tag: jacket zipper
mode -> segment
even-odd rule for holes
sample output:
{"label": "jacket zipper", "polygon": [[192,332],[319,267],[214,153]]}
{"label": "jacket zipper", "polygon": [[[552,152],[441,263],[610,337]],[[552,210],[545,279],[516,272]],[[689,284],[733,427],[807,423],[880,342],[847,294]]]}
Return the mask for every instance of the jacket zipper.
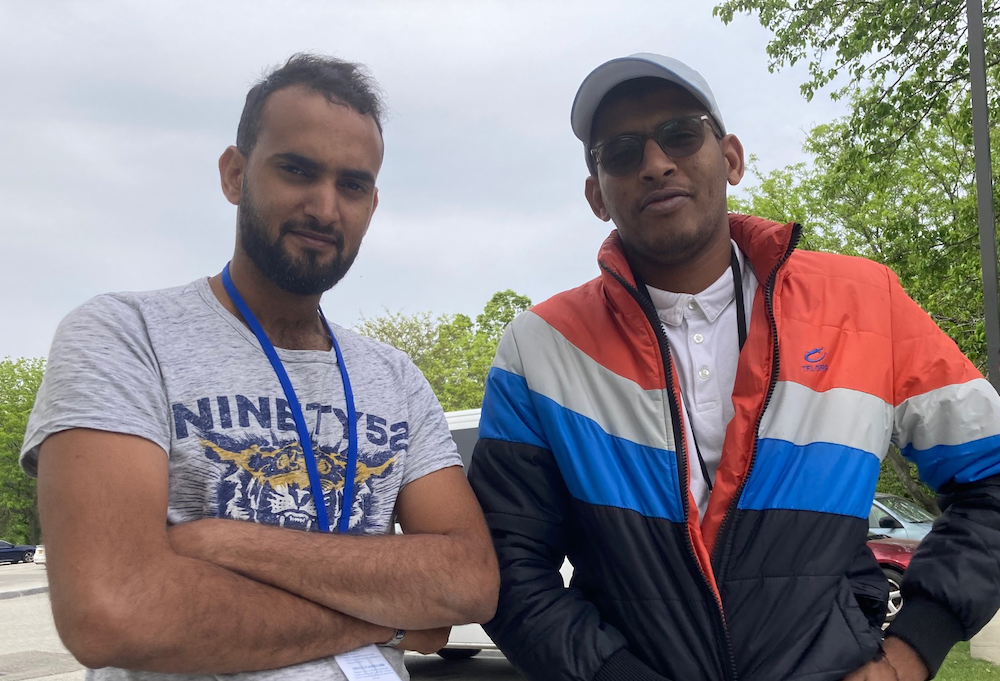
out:
{"label": "jacket zipper", "polygon": [[[759,432],[761,421],[775,389],[780,367],[780,360],[776,322],[774,318],[773,297],[777,273],[795,249],[801,235],[801,227],[796,224],[793,229],[793,233],[785,253],[770,272],[765,285],[765,300],[767,315],[770,325],[772,344],[772,368],[766,396],[755,423],[753,448],[748,470],[728,507],[717,536],[714,562],[718,567],[716,574],[717,582],[727,566],[722,564],[721,560],[729,556],[733,538],[732,533],[726,535],[726,531],[755,465],[759,441]],[[724,536],[726,541],[719,542]]]}
{"label": "jacket zipper", "polygon": [[[638,303],[643,311],[657,338],[665,373],[671,411],[671,424],[677,449],[677,454],[684,479],[688,480],[688,461],[686,449],[686,443],[680,422],[680,411],[676,401],[668,343],[652,303],[618,273],[600,262],[601,267],[620,283]],[[699,568],[698,570],[702,577],[702,584],[717,606],[722,641],[729,664],[727,678],[731,681],[737,681],[737,670],[729,633],[725,623],[725,616],[720,598],[709,583],[704,571]],[[685,527],[685,535],[689,558],[695,566],[699,565],[687,527]],[[689,514],[689,499],[686,486],[680,490],[683,508],[685,525]]]}

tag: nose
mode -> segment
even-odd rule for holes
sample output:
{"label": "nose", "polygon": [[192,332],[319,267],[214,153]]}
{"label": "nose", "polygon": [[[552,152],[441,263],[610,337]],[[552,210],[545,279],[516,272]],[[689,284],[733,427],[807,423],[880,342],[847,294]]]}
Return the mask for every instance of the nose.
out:
{"label": "nose", "polygon": [[339,197],[335,183],[320,182],[311,187],[304,206],[304,213],[321,225],[330,225],[339,222]]}
{"label": "nose", "polygon": [[640,168],[640,175],[643,179],[654,180],[668,175],[674,172],[677,167],[674,159],[666,154],[654,139],[648,139],[645,146],[642,164]]}

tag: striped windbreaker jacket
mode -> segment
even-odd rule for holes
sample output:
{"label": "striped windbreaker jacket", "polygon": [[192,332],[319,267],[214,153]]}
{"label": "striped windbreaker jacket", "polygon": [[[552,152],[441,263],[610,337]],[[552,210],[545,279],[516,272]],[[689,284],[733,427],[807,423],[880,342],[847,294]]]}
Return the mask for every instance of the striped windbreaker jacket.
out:
{"label": "striped windbreaker jacket", "polygon": [[[1000,398],[956,346],[904,292],[892,271],[864,259],[795,250],[799,228],[733,214],[730,231],[760,280],[732,396],[734,408],[707,514],[701,519],[689,493],[689,460],[669,346],[647,295],[630,271],[614,232],[599,251],[600,278],[537,305],[509,325],[490,371],[470,478],[490,525],[500,560],[502,583],[498,614],[485,628],[511,660],[531,679],[719,681],[836,681],[879,655],[887,585],[867,545],[867,520],[882,459],[892,441],[917,465],[922,479],[939,492],[943,513],[912,559],[902,587],[906,605],[889,631],[911,643],[935,673],[951,645],[976,633],[1000,606]],[[557,569],[567,555],[575,568],[572,586],[565,589]]]}

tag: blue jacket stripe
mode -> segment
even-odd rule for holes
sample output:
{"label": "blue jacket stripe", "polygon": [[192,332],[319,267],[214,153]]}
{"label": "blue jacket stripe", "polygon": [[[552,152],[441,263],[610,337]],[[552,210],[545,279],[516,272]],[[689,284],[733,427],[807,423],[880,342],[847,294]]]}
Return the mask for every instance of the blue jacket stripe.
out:
{"label": "blue jacket stripe", "polygon": [[[683,509],[680,498],[675,452],[641,445],[606,433],[595,421],[563,407],[553,400],[529,390],[523,377],[494,367],[490,373],[480,426],[480,437],[527,444],[551,449],[571,495],[586,503],[632,510],[646,517],[660,518],[675,522],[683,522]],[[544,423],[544,435],[540,423]]]}
{"label": "blue jacket stripe", "polygon": [[920,478],[936,491],[944,484],[952,480],[961,483],[976,482],[988,477],[1000,474],[1000,435],[995,435],[958,445],[939,445],[923,450],[916,449],[911,443],[901,450],[905,457],[918,465]]}
{"label": "blue jacket stripe", "polygon": [[739,509],[752,510],[781,509],[811,511],[868,518],[879,473],[880,461],[874,454],[847,446],[822,442],[799,445],[783,440],[762,438],[758,443],[758,450],[753,470],[739,502]]}
{"label": "blue jacket stripe", "polygon": [[489,372],[482,407],[479,429],[479,437],[485,439],[493,439],[526,444],[547,449],[548,445],[542,437],[543,430],[531,399],[531,394],[523,377],[503,369],[492,367]]}

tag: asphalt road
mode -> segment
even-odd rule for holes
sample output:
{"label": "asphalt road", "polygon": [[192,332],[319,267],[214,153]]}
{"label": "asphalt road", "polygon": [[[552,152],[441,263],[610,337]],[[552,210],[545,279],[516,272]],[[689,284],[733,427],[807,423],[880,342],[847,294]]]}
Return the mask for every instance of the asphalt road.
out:
{"label": "asphalt road", "polygon": [[[24,681],[41,678],[47,681],[83,681],[85,672],[60,642],[52,619],[48,595],[42,593],[23,597],[0,599],[0,677],[4,681]],[[435,655],[426,656],[411,654],[406,656],[406,664],[414,681],[437,679],[453,681],[507,681],[524,679],[499,652],[484,651],[472,659],[459,661],[447,661]],[[0,565],[0,594],[42,587],[47,584],[44,567],[32,564]]]}
{"label": "asphalt road", "polygon": [[47,582],[45,570],[43,566],[28,563],[26,564],[0,564],[0,595],[14,591],[19,591],[47,586]]}

